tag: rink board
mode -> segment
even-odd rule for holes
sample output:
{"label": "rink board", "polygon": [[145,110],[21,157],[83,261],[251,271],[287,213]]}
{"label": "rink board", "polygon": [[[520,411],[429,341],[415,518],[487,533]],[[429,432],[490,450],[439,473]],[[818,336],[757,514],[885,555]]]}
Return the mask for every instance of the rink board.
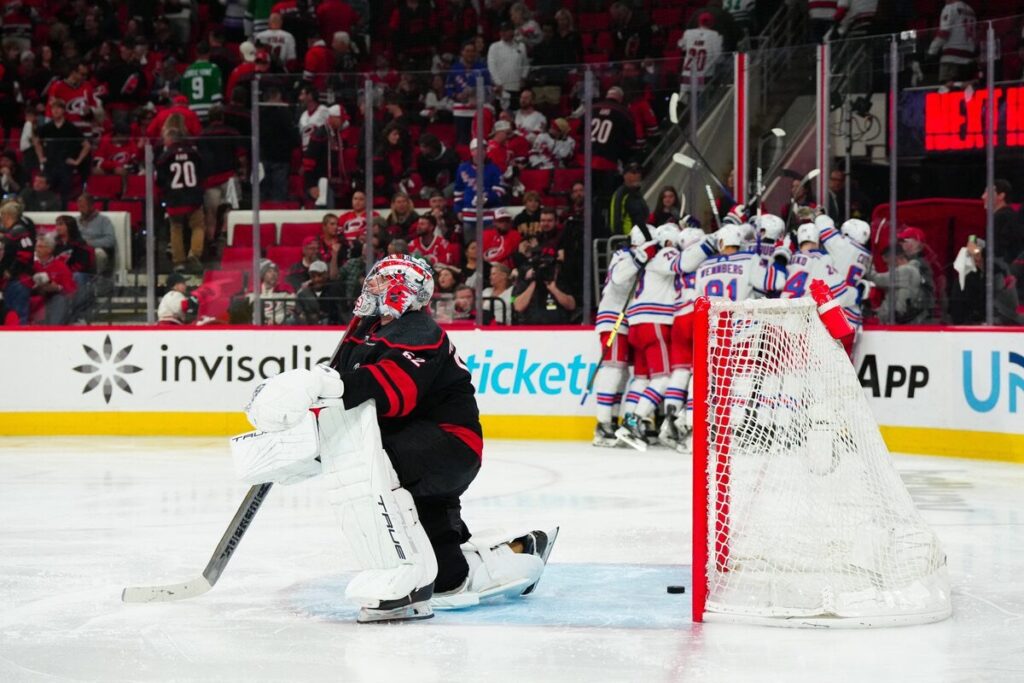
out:
{"label": "rink board", "polygon": [[[294,367],[309,367],[330,357],[337,343],[339,331],[316,328],[273,330],[197,328],[185,329],[114,327],[0,331],[6,358],[18,360],[5,368],[0,396],[0,434],[229,435],[250,429],[240,411],[260,379]],[[893,451],[1024,461],[1024,333],[1008,330],[929,330],[869,330],[862,336],[856,360],[857,372],[888,444]],[[593,429],[594,396],[580,405],[598,353],[594,332],[581,328],[452,330],[448,333],[474,379],[486,436],[494,438],[589,439]]]}

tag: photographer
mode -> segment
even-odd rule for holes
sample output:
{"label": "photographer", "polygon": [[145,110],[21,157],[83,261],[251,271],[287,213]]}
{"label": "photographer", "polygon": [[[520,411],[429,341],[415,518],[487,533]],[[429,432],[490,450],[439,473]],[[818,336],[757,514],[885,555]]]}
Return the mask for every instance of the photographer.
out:
{"label": "photographer", "polygon": [[562,263],[558,261],[552,249],[537,248],[533,251],[527,265],[525,274],[513,289],[513,306],[520,324],[569,324],[576,309],[576,298],[571,284],[563,274]]}

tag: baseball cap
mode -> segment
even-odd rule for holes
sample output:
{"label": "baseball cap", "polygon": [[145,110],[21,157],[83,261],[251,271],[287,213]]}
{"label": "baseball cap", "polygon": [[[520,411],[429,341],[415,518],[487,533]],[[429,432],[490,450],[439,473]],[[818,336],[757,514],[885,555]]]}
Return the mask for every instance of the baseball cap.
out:
{"label": "baseball cap", "polygon": [[254,62],[256,58],[256,49],[252,42],[246,41],[239,45],[239,51],[245,62]]}
{"label": "baseball cap", "polygon": [[469,147],[471,151],[476,149],[479,145],[479,142],[477,138],[473,138],[470,142]]}
{"label": "baseball cap", "polygon": [[311,235],[303,239],[302,244],[302,248],[310,244],[316,243],[319,237]]}
{"label": "baseball cap", "polygon": [[924,232],[920,229],[915,227],[905,227],[898,234],[898,240],[914,239],[920,242],[926,241]]}
{"label": "baseball cap", "polygon": [[570,131],[571,127],[568,121],[564,118],[557,118],[552,122],[564,135]]}
{"label": "baseball cap", "polygon": [[495,133],[503,131],[510,131],[512,127],[508,121],[500,120],[494,123],[492,135]]}
{"label": "baseball cap", "polygon": [[328,273],[328,266],[324,261],[318,260],[310,264],[308,271],[311,273]]}
{"label": "baseball cap", "polygon": [[500,207],[495,210],[494,219],[497,220],[511,220],[512,216],[511,212],[505,207]]}
{"label": "baseball cap", "polygon": [[643,172],[642,166],[636,162],[631,162],[625,166],[624,173],[638,173],[642,174]]}
{"label": "baseball cap", "polygon": [[182,274],[178,273],[171,273],[166,279],[166,287],[169,289],[179,284],[187,282],[187,280]]}

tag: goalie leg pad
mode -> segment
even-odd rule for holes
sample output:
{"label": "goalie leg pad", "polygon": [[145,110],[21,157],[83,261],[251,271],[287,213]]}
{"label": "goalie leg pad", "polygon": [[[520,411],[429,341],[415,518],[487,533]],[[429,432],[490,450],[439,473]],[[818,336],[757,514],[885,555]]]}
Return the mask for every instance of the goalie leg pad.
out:
{"label": "goalie leg pad", "polygon": [[251,485],[272,482],[286,485],[296,483],[321,473],[321,464],[316,460],[319,450],[319,443],[316,419],[313,414],[307,411],[305,417],[288,429],[273,432],[255,431],[239,435],[230,439],[230,446],[237,476],[244,482]]}
{"label": "goalie leg pad", "polygon": [[421,601],[437,575],[437,563],[431,544],[422,526],[411,494],[401,487],[396,473],[382,446],[374,401],[368,401],[351,410],[335,407],[324,408],[319,415],[321,453],[327,497],[335,509],[345,536],[363,571],[350,582],[346,589],[346,598],[366,608],[393,608],[395,601]]}

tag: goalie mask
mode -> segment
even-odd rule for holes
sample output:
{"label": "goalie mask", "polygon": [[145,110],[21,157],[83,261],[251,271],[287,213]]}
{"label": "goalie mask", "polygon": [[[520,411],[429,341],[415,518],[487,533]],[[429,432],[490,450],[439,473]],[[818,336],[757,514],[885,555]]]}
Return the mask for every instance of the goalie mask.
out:
{"label": "goalie mask", "polygon": [[418,310],[427,306],[434,292],[434,283],[430,266],[425,262],[409,255],[395,255],[385,257],[374,265],[364,281],[362,291],[355,303],[353,314],[360,317],[385,316],[397,318],[408,310]]}

